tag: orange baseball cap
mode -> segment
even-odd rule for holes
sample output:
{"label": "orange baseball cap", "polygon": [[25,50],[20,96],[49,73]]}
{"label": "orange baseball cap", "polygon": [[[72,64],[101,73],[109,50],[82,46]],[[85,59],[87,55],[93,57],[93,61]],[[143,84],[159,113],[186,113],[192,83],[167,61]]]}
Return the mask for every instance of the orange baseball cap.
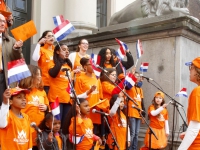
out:
{"label": "orange baseball cap", "polygon": [[12,96],[16,95],[22,92],[25,92],[27,95],[30,91],[29,90],[20,88],[18,87],[14,87],[16,88],[10,88],[11,97]]}
{"label": "orange baseball cap", "polygon": [[160,91],[159,91],[157,92],[156,92],[154,97],[158,96],[158,95],[162,97],[164,100],[164,93]]}
{"label": "orange baseball cap", "polygon": [[192,65],[192,64],[198,68],[200,68],[200,57],[195,58],[192,62],[186,62],[185,65],[188,66]]}

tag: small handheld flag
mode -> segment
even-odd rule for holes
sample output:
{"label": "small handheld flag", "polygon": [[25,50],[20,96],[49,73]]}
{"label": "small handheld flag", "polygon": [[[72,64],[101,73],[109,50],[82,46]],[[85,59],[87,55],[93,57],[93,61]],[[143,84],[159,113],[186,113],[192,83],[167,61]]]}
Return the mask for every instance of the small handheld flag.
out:
{"label": "small handheld flag", "polygon": [[95,64],[100,65],[101,57],[102,56],[98,55],[92,53],[91,55],[91,59],[94,65]]}
{"label": "small handheld flag", "polygon": [[188,97],[186,90],[188,90],[186,88],[182,88],[181,91],[176,94],[176,97],[182,97],[180,96]]}
{"label": "small handheld flag", "polygon": [[64,19],[63,15],[61,15],[53,17],[54,24],[56,27],[60,25],[64,22]]}
{"label": "small handheld flag", "polygon": [[16,60],[13,61],[9,62],[8,63],[8,85],[9,85],[14,82],[20,81],[20,80],[28,77],[31,76],[31,72],[29,70],[27,65],[26,64],[24,59],[20,59]]}
{"label": "small handheld flag", "polygon": [[62,119],[60,117],[60,113],[59,100],[57,96],[56,99],[53,103],[50,103],[51,110],[54,117],[58,120]]}
{"label": "small handheld flag", "polygon": [[54,35],[57,41],[60,41],[68,35],[74,30],[75,30],[74,26],[67,20],[64,21],[53,30]]}
{"label": "small handheld flag", "polygon": [[142,56],[143,52],[142,44],[139,39],[136,44],[137,60],[138,59]]}
{"label": "small handheld flag", "polygon": [[91,58],[90,61],[90,62],[92,66],[94,73],[97,79],[99,78],[102,71],[102,70],[96,67]]}
{"label": "small handheld flag", "polygon": [[116,55],[121,61],[125,56],[126,55],[124,50],[122,49],[118,49],[116,52]]}
{"label": "small handheld flag", "polygon": [[124,51],[124,53],[127,49],[128,51],[128,46],[123,42],[119,40],[116,38],[115,38],[118,43],[120,46],[121,51]]}
{"label": "small handheld flag", "polygon": [[142,63],[140,67],[140,71],[143,72],[147,72],[149,63]]}
{"label": "small handheld flag", "polygon": [[125,78],[124,85],[130,89],[131,88],[134,86],[137,80],[137,78],[132,74],[130,73],[129,72]]}
{"label": "small handheld flag", "polygon": [[[84,137],[84,135],[80,136],[78,135],[74,136],[71,134],[69,134],[69,139],[71,143],[76,144],[77,144],[81,143]],[[74,142],[76,141],[76,143]],[[76,140],[75,139],[76,137]]]}

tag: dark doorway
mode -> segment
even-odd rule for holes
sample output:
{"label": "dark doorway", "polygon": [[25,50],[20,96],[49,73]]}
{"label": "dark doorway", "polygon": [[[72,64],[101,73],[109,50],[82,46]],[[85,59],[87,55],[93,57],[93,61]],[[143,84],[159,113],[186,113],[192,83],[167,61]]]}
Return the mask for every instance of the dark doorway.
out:
{"label": "dark doorway", "polygon": [[[32,4],[32,0],[6,0],[6,3],[11,10],[14,18],[14,24],[10,30],[13,28],[15,28],[31,20]],[[31,39],[28,39],[28,40],[24,42],[23,47],[23,54],[25,58],[27,64],[30,64],[30,55],[31,43]],[[10,35],[12,36],[11,32]]]}

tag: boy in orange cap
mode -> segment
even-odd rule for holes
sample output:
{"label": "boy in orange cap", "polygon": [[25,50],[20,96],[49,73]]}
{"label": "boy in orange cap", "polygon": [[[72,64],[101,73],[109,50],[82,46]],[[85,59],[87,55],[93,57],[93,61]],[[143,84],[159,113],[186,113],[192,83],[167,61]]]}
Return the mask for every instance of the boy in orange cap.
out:
{"label": "boy in orange cap", "polygon": [[[2,105],[0,109],[0,119],[1,117],[0,126],[0,141],[1,149],[4,150],[12,149],[13,150],[28,150],[32,149],[32,142],[30,122],[28,117],[25,113],[21,113],[21,109],[25,108],[26,104],[25,94],[29,92],[27,89],[23,89],[16,87],[14,88],[8,89],[7,88],[3,94],[3,101]],[[10,104],[10,111],[9,108],[9,102]]]}
{"label": "boy in orange cap", "polygon": [[186,63],[187,66],[189,66],[190,76],[190,81],[197,84],[197,87],[194,88],[189,97],[188,102],[187,118],[188,122],[188,127],[186,131],[180,134],[180,138],[183,140],[181,144],[178,149],[179,150],[199,150],[200,148],[200,57],[197,57],[191,62]]}

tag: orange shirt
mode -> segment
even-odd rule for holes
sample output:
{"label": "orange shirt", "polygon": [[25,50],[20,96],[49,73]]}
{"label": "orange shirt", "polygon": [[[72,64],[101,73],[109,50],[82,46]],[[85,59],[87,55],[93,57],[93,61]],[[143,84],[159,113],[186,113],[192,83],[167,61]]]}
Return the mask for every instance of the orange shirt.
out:
{"label": "orange shirt", "polygon": [[[126,148],[126,132],[127,126],[126,117],[122,111],[120,111],[121,119],[121,123],[120,121],[117,112],[113,117],[112,115],[112,119],[109,119],[111,129],[113,133],[116,138],[118,145],[119,143],[120,150],[125,150]],[[113,146],[111,144],[115,141],[112,138],[111,132],[108,136],[108,138],[107,142],[110,148],[113,149]],[[114,150],[118,150],[119,149],[115,146]]]}
{"label": "orange shirt", "polygon": [[[78,68],[81,69],[82,69],[82,65],[80,63],[81,58],[78,54],[78,52],[76,52],[76,57],[75,58],[73,70]],[[86,56],[86,58],[90,58],[89,55],[86,54],[85,58]]]}
{"label": "orange shirt", "polygon": [[[63,67],[62,65],[61,69],[58,74],[55,78],[50,77],[50,88],[48,94],[49,102],[54,102],[57,96],[59,100],[59,103],[69,103],[70,101],[70,96],[68,92],[66,90],[69,85],[68,77],[65,76],[65,72],[62,71],[63,68],[67,68],[71,70],[71,69],[67,64],[63,64]],[[54,67],[55,65],[53,61],[52,60],[49,64],[49,69]]]}
{"label": "orange shirt", "polygon": [[[80,137],[84,135],[84,137],[82,141],[81,143],[80,141],[80,143],[76,145],[76,149],[79,150],[87,150],[91,149],[91,148],[93,144],[93,124],[91,119],[87,118],[81,119],[83,118],[77,117],[76,118],[76,134],[79,138]],[[71,120],[71,123],[69,128],[69,132],[72,136],[73,134],[74,120],[74,116]]]}
{"label": "orange shirt", "polygon": [[55,137],[58,143],[59,150],[62,150],[62,140],[59,134],[55,135]]}
{"label": "orange shirt", "polygon": [[32,130],[30,126],[30,122],[29,118],[26,114],[22,113],[23,118],[21,118],[17,117],[10,109],[8,119],[7,117],[8,124],[5,128],[1,129],[0,130],[0,134],[1,150],[27,150],[32,148],[32,133],[31,135]]}
{"label": "orange shirt", "polygon": [[102,87],[103,95],[103,99],[106,99],[106,97],[109,101],[111,99],[113,90],[114,90],[115,87],[116,86],[107,81],[104,81],[101,83]]}
{"label": "orange shirt", "polygon": [[[141,105],[141,101],[143,97],[143,90],[141,88],[134,86],[129,90],[126,90],[127,94],[139,105],[137,107],[141,109],[142,108]],[[130,100],[129,99],[128,110],[128,116],[131,117],[137,118],[141,118],[139,112],[138,114],[138,110],[133,108],[132,109],[132,105],[136,105]]]}
{"label": "orange shirt", "polygon": [[0,0],[0,10],[7,11],[6,5],[4,1],[5,0]]}
{"label": "orange shirt", "polygon": [[[198,87],[194,88],[189,97],[188,102],[188,106],[187,115],[188,123],[189,125],[190,121],[195,121],[200,122],[200,86],[196,86]],[[200,130],[197,136],[191,145],[188,150],[196,150],[200,148]]]}
{"label": "orange shirt", "polygon": [[[102,90],[101,83],[99,79],[97,80],[96,76],[93,74],[92,73],[92,77],[87,76],[85,72],[82,73],[76,78],[75,86],[76,94],[78,95],[84,93],[90,89],[92,85],[96,85],[97,86],[96,90],[91,93],[88,97],[89,98],[85,98],[88,100],[89,104],[90,107],[100,101],[98,100],[103,98],[102,94]],[[100,114],[94,113],[90,113],[90,117],[94,123],[100,124],[101,123]]]}
{"label": "orange shirt", "polygon": [[48,69],[48,65],[51,60],[53,60],[53,53],[54,47],[52,44],[52,49],[50,49],[52,50],[48,49],[48,45],[46,43],[44,46],[40,48],[40,59],[38,61],[38,66],[41,68],[42,72],[42,80],[45,86],[49,86],[49,76]]}
{"label": "orange shirt", "polygon": [[[27,105],[26,105],[25,109],[22,109],[22,112],[26,113],[29,117],[31,122],[35,122],[37,126],[39,125],[42,120],[43,120],[45,116],[45,112],[40,111],[38,106],[40,105],[38,104],[44,104],[48,106],[49,104],[49,102],[46,94],[44,90],[42,90],[42,91],[35,88],[31,89],[31,90],[29,94],[26,94]],[[37,142],[36,144],[35,140],[37,137],[37,133],[35,130],[32,135],[33,141],[33,145],[37,145]]]}
{"label": "orange shirt", "polygon": [[112,68],[114,67],[110,64],[108,64],[104,63],[105,68]]}
{"label": "orange shirt", "polygon": [[156,109],[154,107],[153,105],[150,105],[148,111],[149,118],[150,122],[150,125],[152,128],[161,129],[165,127],[165,120],[168,120],[168,112],[166,108],[161,111],[159,117],[157,116],[152,116],[150,112]]}

